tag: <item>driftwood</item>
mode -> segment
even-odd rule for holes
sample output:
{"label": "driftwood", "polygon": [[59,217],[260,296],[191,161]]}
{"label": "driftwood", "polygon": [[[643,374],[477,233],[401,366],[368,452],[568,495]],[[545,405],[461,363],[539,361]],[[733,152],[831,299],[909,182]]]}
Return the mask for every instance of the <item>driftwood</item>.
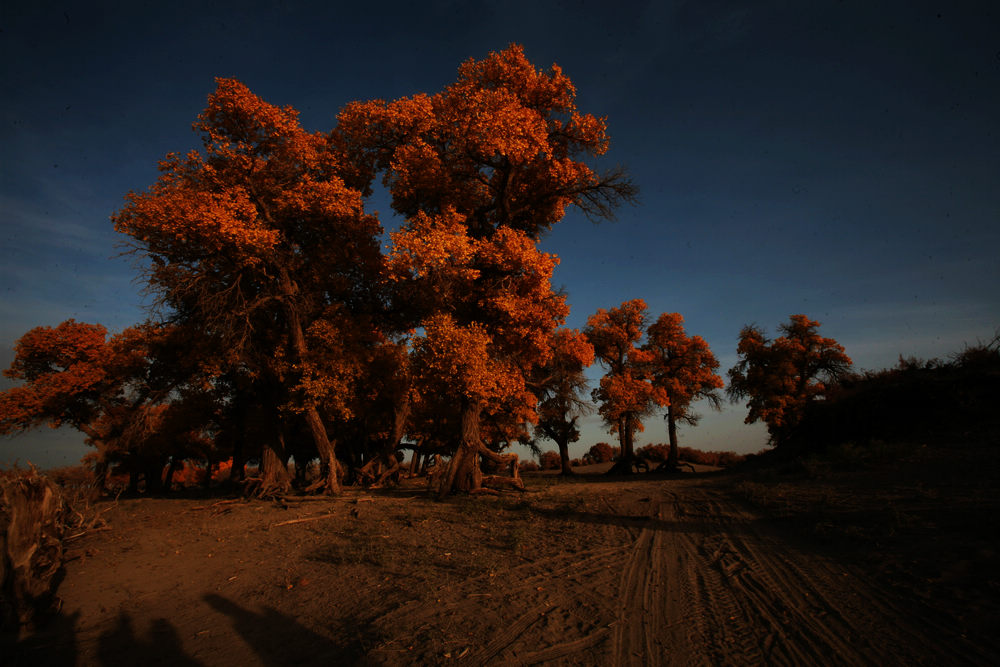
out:
{"label": "driftwood", "polygon": [[[62,567],[64,554],[63,537],[69,524],[70,514],[59,487],[32,468],[26,471],[15,469],[0,477],[0,599],[0,627],[7,628],[27,625],[39,614],[47,611],[54,605],[57,574]],[[94,526],[90,525],[76,537],[80,537]],[[84,524],[83,514],[79,512],[80,524]]]}
{"label": "driftwood", "polygon": [[483,476],[481,482],[483,487],[508,487],[524,492],[524,485],[519,473],[519,456],[513,453],[498,454],[481,444],[479,451],[482,458],[492,463],[499,472],[509,468],[510,475],[491,474]]}
{"label": "driftwood", "polygon": [[652,471],[655,473],[681,473],[683,468],[685,467],[689,469],[691,473],[695,473],[696,470],[692,464],[687,462],[679,462],[674,466],[668,465],[667,461],[663,461]]}

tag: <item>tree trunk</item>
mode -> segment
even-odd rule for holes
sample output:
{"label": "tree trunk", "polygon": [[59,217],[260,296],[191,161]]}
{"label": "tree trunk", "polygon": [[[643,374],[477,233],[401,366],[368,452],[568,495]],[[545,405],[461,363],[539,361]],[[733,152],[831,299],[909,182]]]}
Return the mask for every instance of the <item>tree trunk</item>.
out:
{"label": "tree trunk", "polygon": [[164,469],[163,459],[157,458],[151,460],[145,461],[143,467],[143,475],[146,485],[146,494],[156,494],[161,492],[162,488]]}
{"label": "tree trunk", "polygon": [[668,405],[666,417],[668,425],[669,449],[667,462],[667,466],[672,469],[677,468],[679,461],[679,452],[675,419],[672,406]]}
{"label": "tree trunk", "polygon": [[211,488],[213,469],[215,464],[210,460],[206,460],[206,466],[205,475],[203,481],[203,487],[206,491]]}
{"label": "tree trunk", "polygon": [[171,461],[167,469],[164,482],[164,492],[168,494],[171,490],[174,476],[177,470],[180,465],[181,461],[178,457],[171,457]]}
{"label": "tree trunk", "polygon": [[386,457],[393,456],[404,434],[410,411],[409,396],[408,392],[394,405],[394,421],[392,433],[385,452]]}
{"label": "tree trunk", "polygon": [[238,388],[234,400],[233,423],[225,432],[226,440],[231,442],[231,466],[227,485],[233,487],[242,483],[246,477],[246,439],[248,432],[248,410],[247,405],[250,397],[246,391]]}
{"label": "tree trunk", "polygon": [[241,483],[245,478],[245,469],[246,463],[243,439],[246,430],[241,427],[237,434],[236,440],[233,444],[232,461],[232,465],[230,470],[229,481],[231,485]]}
{"label": "tree trunk", "polygon": [[94,479],[92,492],[90,494],[90,500],[95,501],[105,492],[107,483],[108,469],[108,464],[99,453],[99,458],[95,464],[94,471]]}
{"label": "tree trunk", "polygon": [[305,417],[318,450],[322,470],[326,471],[323,486],[328,494],[335,495],[339,494],[341,490],[340,480],[342,475],[341,465],[336,457],[335,444],[328,438],[325,427],[319,414],[315,407],[310,407],[306,410]]}
{"label": "tree trunk", "polygon": [[575,474],[570,464],[568,449],[568,438],[564,436],[557,441],[561,462],[561,475],[573,475]]}
{"label": "tree trunk", "polygon": [[633,437],[634,433],[633,418],[632,414],[626,414],[623,418],[619,420],[619,430],[620,454],[619,459],[606,474],[612,475],[621,474],[633,474],[632,466],[634,459]]}
{"label": "tree trunk", "polygon": [[285,494],[291,489],[291,478],[288,472],[287,465],[288,456],[285,451],[284,436],[279,432],[276,438],[264,443],[262,450],[261,471],[261,485],[256,494],[263,497]]}
{"label": "tree trunk", "polygon": [[441,498],[456,490],[466,492],[480,489],[482,475],[479,464],[479,450],[482,443],[479,432],[479,423],[482,405],[477,401],[463,399],[461,414],[461,437],[457,448],[442,479],[438,494]]}
{"label": "tree trunk", "polygon": [[[335,445],[329,438],[316,406],[306,406],[305,418],[320,457],[321,465],[328,466],[324,482],[326,492],[332,495],[340,494],[341,489],[340,485],[341,469],[336,457]],[[284,298],[282,302],[288,318],[289,332],[295,357],[301,365],[308,359],[308,350],[297,302],[298,288],[286,270],[282,268],[280,274],[280,283]]]}
{"label": "tree trunk", "polygon": [[636,428],[634,415],[630,413],[627,414],[625,419],[626,429],[625,434],[626,438],[622,450],[622,458],[627,458],[630,462],[634,457],[634,436]]}

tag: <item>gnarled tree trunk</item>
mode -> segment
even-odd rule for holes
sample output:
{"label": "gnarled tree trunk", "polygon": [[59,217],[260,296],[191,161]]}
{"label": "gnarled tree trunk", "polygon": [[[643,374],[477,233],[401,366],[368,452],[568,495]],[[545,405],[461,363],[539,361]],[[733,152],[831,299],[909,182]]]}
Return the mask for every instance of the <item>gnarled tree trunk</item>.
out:
{"label": "gnarled tree trunk", "polygon": [[479,424],[482,407],[481,402],[464,399],[461,412],[461,432],[459,444],[442,479],[438,496],[443,497],[454,491],[470,492],[482,488],[482,475],[479,464],[479,451],[482,446],[479,429]]}
{"label": "gnarled tree trunk", "polygon": [[627,414],[619,420],[619,431],[620,453],[619,459],[606,474],[612,475],[619,474],[633,474],[634,453],[633,440],[635,430],[634,419],[632,414]]}
{"label": "gnarled tree trunk", "polygon": [[263,497],[282,495],[288,492],[291,488],[291,478],[287,466],[288,456],[285,448],[284,435],[279,428],[276,436],[266,441],[262,447],[260,488],[255,490],[255,495]]}
{"label": "gnarled tree trunk", "polygon": [[[473,493],[483,491],[484,482],[496,485],[504,485],[523,490],[523,483],[520,479],[517,454],[498,454],[489,449],[480,438],[479,423],[482,407],[481,403],[465,399],[461,414],[461,436],[459,444],[441,481],[438,492],[440,498],[454,491]],[[511,465],[511,476],[490,475],[484,478],[480,464],[480,457],[485,458],[500,466]]]}
{"label": "gnarled tree trunk", "polygon": [[[326,473],[321,486],[328,493],[332,495],[339,494],[341,489],[340,480],[343,473],[336,457],[335,444],[329,438],[324,424],[315,406],[308,405],[303,413],[320,457],[321,467]],[[288,319],[289,331],[293,351],[300,364],[308,359],[308,350],[298,305],[298,288],[285,269],[281,269],[280,284],[284,297],[282,302]],[[316,484],[309,488],[317,488]]]}

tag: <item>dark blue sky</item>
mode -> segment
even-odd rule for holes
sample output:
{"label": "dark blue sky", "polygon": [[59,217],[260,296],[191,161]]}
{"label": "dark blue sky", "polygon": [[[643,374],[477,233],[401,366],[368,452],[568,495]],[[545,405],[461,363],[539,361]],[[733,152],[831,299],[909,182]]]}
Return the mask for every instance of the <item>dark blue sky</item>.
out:
{"label": "dark blue sky", "polygon": [[[580,327],[594,310],[642,296],[654,312],[681,312],[691,333],[705,336],[726,370],[733,362],[740,327],[753,321],[770,330],[800,311],[823,322],[822,332],[839,340],[862,369],[891,366],[899,355],[943,356],[993,335],[1000,325],[1000,14],[993,2],[576,2],[483,3],[444,1],[423,3],[173,2],[4,3],[0,21],[0,366],[8,367],[15,339],[35,325],[54,325],[70,316],[118,330],[144,318],[134,269],[117,252],[109,217],[128,191],[152,184],[162,155],[198,146],[190,127],[219,76],[236,77],[271,103],[295,106],[308,130],[329,130],[338,110],[349,101],[438,91],[454,79],[458,64],[518,41],[538,67],[558,63],[576,84],[580,109],[608,118],[612,142],[605,164],[625,164],[641,189],[641,204],[621,211],[617,222],[594,225],[572,211],[544,242],[563,259],[555,278],[570,294],[570,326]],[[757,450],[765,443],[763,428],[742,426],[743,406],[734,406],[681,433],[682,443],[709,449]],[[79,459],[81,436],[46,431],[0,440],[0,462],[31,459],[46,465]],[[663,421],[653,418],[638,443],[665,441]],[[593,419],[576,451],[607,437]],[[384,199],[371,202],[387,226],[395,225]]]}

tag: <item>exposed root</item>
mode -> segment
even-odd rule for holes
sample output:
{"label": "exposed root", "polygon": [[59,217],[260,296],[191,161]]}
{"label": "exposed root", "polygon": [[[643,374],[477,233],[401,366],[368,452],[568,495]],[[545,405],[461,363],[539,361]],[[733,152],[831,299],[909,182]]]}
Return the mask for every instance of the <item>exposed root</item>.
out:
{"label": "exposed root", "polygon": [[[525,488],[523,482],[520,478],[515,478],[506,476],[492,475],[484,475],[482,479],[483,487],[497,487],[495,488],[509,487],[520,492],[525,492]],[[483,489],[473,490],[473,492],[478,491],[489,490],[491,489]]]}
{"label": "exposed root", "polygon": [[652,471],[655,473],[678,474],[683,473],[685,467],[692,473],[697,472],[692,464],[685,462],[680,462],[675,465],[670,465],[665,461],[664,461]]}
{"label": "exposed root", "polygon": [[253,478],[247,478],[244,483],[243,494],[244,498],[264,500],[280,499],[289,493],[290,485],[286,484],[272,483],[266,483],[263,478],[255,477]]}

